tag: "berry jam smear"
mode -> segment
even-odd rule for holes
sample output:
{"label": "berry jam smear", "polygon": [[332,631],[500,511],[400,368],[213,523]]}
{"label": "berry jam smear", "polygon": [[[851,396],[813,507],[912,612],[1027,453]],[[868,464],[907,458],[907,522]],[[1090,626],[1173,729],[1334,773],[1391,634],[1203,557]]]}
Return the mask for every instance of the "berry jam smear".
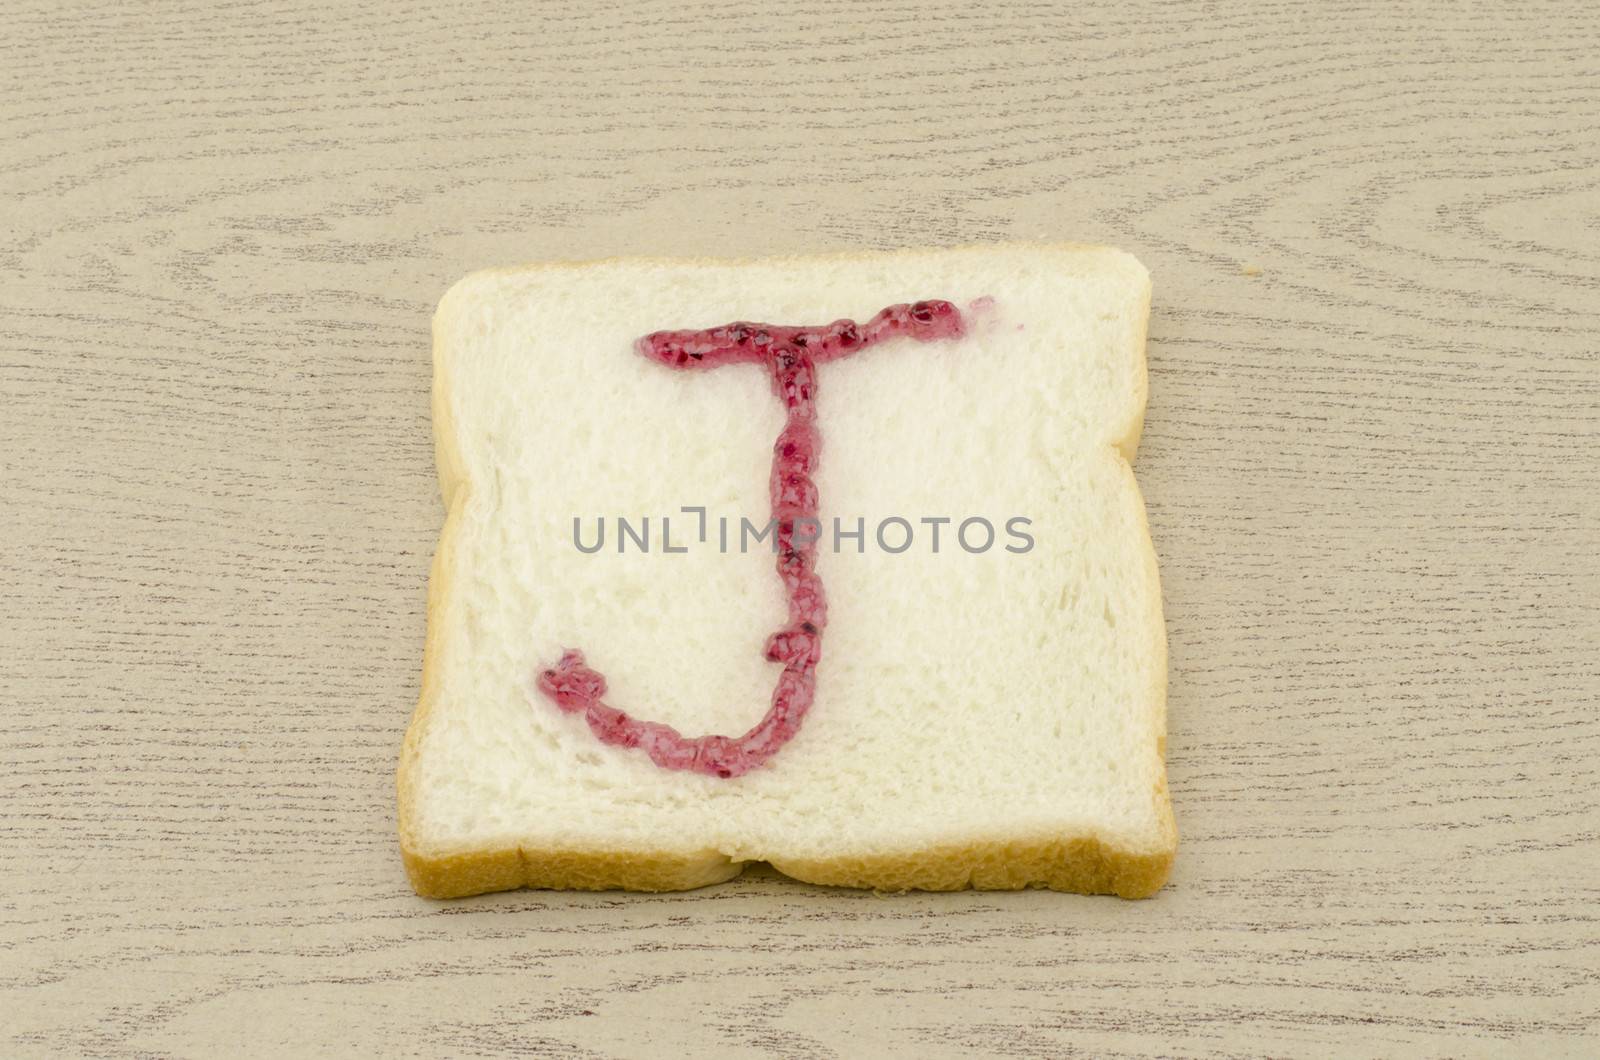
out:
{"label": "berry jam smear", "polygon": [[816,418],[817,366],[900,336],[923,341],[961,337],[967,328],[960,312],[948,301],[934,300],[889,306],[863,324],[844,319],[825,326],[801,327],[739,322],[705,330],[655,332],[637,341],[636,349],[642,356],[677,370],[698,370],[743,363],[764,365],[787,412],[786,423],[774,445],[769,490],[777,540],[776,568],[788,598],[789,622],[766,640],[765,658],[783,665],[767,714],[744,735],[685,737],[668,725],[637,719],[602,702],[607,688],[604,676],[587,666],[582,652],[567,649],[558,662],[538,675],[537,687],[565,713],[580,713],[601,743],[643,750],[658,767],[726,778],[742,775],[766,762],[797,732],[812,703],[827,611],[825,590],[814,568],[820,498],[813,476],[821,450]]}

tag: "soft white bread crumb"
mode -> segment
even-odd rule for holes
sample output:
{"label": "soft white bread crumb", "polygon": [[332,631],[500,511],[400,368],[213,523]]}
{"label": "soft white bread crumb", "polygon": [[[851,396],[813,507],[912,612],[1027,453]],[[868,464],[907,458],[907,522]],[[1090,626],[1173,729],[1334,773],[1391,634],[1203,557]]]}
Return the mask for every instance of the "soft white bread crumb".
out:
{"label": "soft white bread crumb", "polygon": [[[435,432],[448,517],[433,571],[423,690],[400,764],[400,826],[407,867],[420,894],[448,896],[519,886],[682,888],[725,879],[756,859],[806,880],[887,888],[1037,885],[1138,896],[1162,884],[1177,843],[1164,778],[1165,643],[1155,560],[1131,461],[1144,411],[1148,274],[1133,257],[1104,247],[1001,247],[748,262],[628,260],[474,273],[447,292],[435,319]],[[742,319],[793,325],[866,318],[888,304],[930,298],[980,304],[965,339],[927,344],[898,340],[819,368],[821,517],[866,521],[866,550],[821,548],[816,562],[831,606],[813,708],[798,735],[765,766],[733,780],[660,770],[640,752],[601,745],[578,716],[563,715],[532,689],[532,674],[575,647],[609,679],[608,704],[690,734],[741,734],[766,712],[778,669],[761,649],[787,615],[771,552],[716,549],[716,518],[767,520],[771,448],[784,419],[764,372],[753,364],[679,373],[639,357],[632,341],[655,329],[707,327]],[[673,541],[695,544],[684,554],[577,550],[571,520],[673,515]],[[892,515],[914,523],[917,545],[896,556],[876,548],[872,529]],[[1002,536],[980,555],[955,546],[955,522],[984,515]],[[1003,525],[1012,515],[1031,518],[1032,552],[1006,553]],[[697,545],[685,504],[708,507],[712,542]],[[934,555],[921,517],[952,516]]]}

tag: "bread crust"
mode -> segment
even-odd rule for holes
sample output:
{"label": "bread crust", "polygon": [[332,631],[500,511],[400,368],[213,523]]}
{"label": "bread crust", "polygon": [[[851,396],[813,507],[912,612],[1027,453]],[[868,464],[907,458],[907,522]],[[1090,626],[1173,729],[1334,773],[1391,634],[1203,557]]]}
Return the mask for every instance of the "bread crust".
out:
{"label": "bread crust", "polygon": [[[1109,847],[1092,836],[1074,836],[1012,841],[980,841],[891,854],[813,859],[776,859],[769,863],[780,873],[808,883],[885,891],[1017,890],[1031,887],[1086,894],[1113,894],[1128,899],[1149,897],[1159,890],[1168,878],[1174,854],[1169,850],[1140,854]],[[505,848],[431,857],[402,846],[406,870],[416,892],[423,897],[445,899],[520,888],[661,892],[691,889],[723,882],[739,875],[747,864],[710,851],[699,855],[608,851]]]}
{"label": "bread crust", "polygon": [[[422,736],[437,699],[442,630],[459,520],[470,491],[450,410],[444,341],[454,292],[478,276],[633,261],[667,265],[737,265],[758,262],[877,259],[934,253],[926,248],[753,259],[618,257],[582,262],[548,262],[480,271],[461,280],[442,298],[433,320],[433,382],[431,406],[441,495],[447,514],[430,571],[421,689],[402,747],[397,774],[398,828],[404,868],[418,896],[445,899],[519,888],[660,891],[685,890],[720,883],[739,875],[747,863],[713,850],[654,851],[500,847],[444,852],[427,850],[416,835],[416,793]],[[1131,467],[1141,434],[1148,391],[1145,343],[1151,288],[1146,272],[1140,316],[1133,414],[1111,439],[1137,502],[1142,548],[1152,594],[1153,640],[1160,657],[1151,698],[1157,715],[1159,778],[1152,793],[1163,838],[1151,851],[1126,850],[1106,843],[1094,834],[978,838],[907,851],[815,858],[779,858],[770,862],[776,870],[804,882],[884,891],[1047,888],[1060,891],[1138,898],[1154,895],[1168,879],[1177,844],[1177,831],[1165,778],[1167,650],[1155,553],[1146,509]],[[945,254],[1000,249],[1115,252],[1143,271],[1134,258],[1113,248],[1089,244],[1016,243],[941,249]]]}

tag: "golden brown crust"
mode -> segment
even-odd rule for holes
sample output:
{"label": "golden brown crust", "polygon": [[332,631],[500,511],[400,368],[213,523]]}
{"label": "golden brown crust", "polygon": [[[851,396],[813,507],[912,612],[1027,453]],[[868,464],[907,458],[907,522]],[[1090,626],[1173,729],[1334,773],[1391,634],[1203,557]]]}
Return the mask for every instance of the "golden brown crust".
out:
{"label": "golden brown crust", "polygon": [[954,844],[899,855],[775,860],[772,867],[785,874],[810,883],[872,888],[880,891],[985,889],[1012,890],[1033,887],[1087,894],[1114,894],[1124,898],[1146,898],[1159,890],[1167,878],[1173,858],[1171,849],[1142,855],[1108,847],[1093,837],[1055,837],[1031,841],[984,841],[964,845]]}
{"label": "golden brown crust", "polygon": [[430,898],[452,898],[519,888],[594,890],[619,889],[652,892],[686,890],[726,881],[739,874],[745,865],[714,852],[692,855],[576,850],[540,850],[530,852],[515,848],[467,852],[450,856],[428,857],[401,844],[407,874],[418,895]]}
{"label": "golden brown crust", "polygon": [[[881,891],[985,889],[1012,890],[1033,887],[1088,894],[1112,894],[1131,899],[1151,896],[1165,883],[1174,856],[1171,850],[1140,854],[1114,849],[1089,836],[1025,841],[990,841],[956,844],[898,854],[812,859],[777,859],[772,867],[798,880],[815,884],[870,888]],[[683,890],[723,882],[740,874],[745,865],[714,852],[692,855],[566,850],[523,851],[515,847],[430,858],[403,848],[407,873],[419,896],[449,898],[520,888],[656,891]]]}
{"label": "golden brown crust", "polygon": [[[406,872],[417,894],[427,898],[450,898],[525,887],[563,889],[661,891],[684,890],[725,881],[741,873],[744,864],[715,851],[663,852],[502,848],[443,853],[424,850],[415,833],[416,779],[421,739],[437,697],[440,644],[457,526],[470,491],[450,414],[443,355],[447,294],[433,320],[433,413],[438,471],[447,515],[430,573],[421,691],[403,744],[397,776],[400,842]],[[1152,794],[1164,837],[1159,850],[1134,853],[1106,845],[1091,834],[1008,840],[987,839],[899,853],[772,861],[777,870],[805,882],[893,891],[1046,887],[1056,890],[1137,898],[1154,894],[1167,880],[1178,837],[1165,780],[1166,646],[1153,547],[1142,497],[1137,505],[1153,594],[1154,636],[1160,659],[1152,692],[1158,713],[1158,753],[1164,765]],[[1137,355],[1135,415],[1115,444],[1133,481],[1131,465],[1141,432],[1147,389],[1143,335],[1148,320],[1149,284],[1146,279]],[[613,258],[589,262],[547,262],[510,269],[485,270],[501,274],[629,259],[664,264],[748,264],[730,259]],[[926,252],[925,250],[815,255],[808,259],[844,260]],[[1011,244],[1010,248],[1069,250],[1111,249],[1084,244]]]}

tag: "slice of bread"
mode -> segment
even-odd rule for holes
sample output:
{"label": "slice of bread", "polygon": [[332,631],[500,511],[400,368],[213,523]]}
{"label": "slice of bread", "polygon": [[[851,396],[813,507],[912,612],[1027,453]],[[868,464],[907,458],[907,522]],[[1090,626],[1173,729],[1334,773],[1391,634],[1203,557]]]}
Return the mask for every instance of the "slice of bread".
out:
{"label": "slice of bread", "polygon": [[[1164,778],[1165,641],[1155,557],[1132,467],[1147,394],[1143,351],[1150,290],[1147,271],[1125,252],[1089,246],[1005,246],[749,262],[620,260],[474,273],[448,291],[435,315],[434,423],[447,518],[432,569],[421,697],[401,754],[398,813],[405,865],[418,894],[442,898],[517,887],[684,889],[726,880],[756,860],[802,880],[891,890],[1026,887],[1146,897],[1165,882],[1177,840]],[[751,321],[804,326],[867,320],[885,307],[935,298],[959,308],[964,334],[928,342],[898,337],[815,366],[820,538],[813,550],[827,611],[811,706],[791,738],[740,776],[661,767],[643,750],[601,742],[592,717],[540,689],[540,676],[573,648],[606,677],[608,706],[692,737],[745,734],[767,713],[782,666],[763,653],[792,614],[769,541],[740,545],[741,519],[761,530],[770,518],[769,478],[786,410],[760,363],[681,372],[639,353],[646,334]]]}

